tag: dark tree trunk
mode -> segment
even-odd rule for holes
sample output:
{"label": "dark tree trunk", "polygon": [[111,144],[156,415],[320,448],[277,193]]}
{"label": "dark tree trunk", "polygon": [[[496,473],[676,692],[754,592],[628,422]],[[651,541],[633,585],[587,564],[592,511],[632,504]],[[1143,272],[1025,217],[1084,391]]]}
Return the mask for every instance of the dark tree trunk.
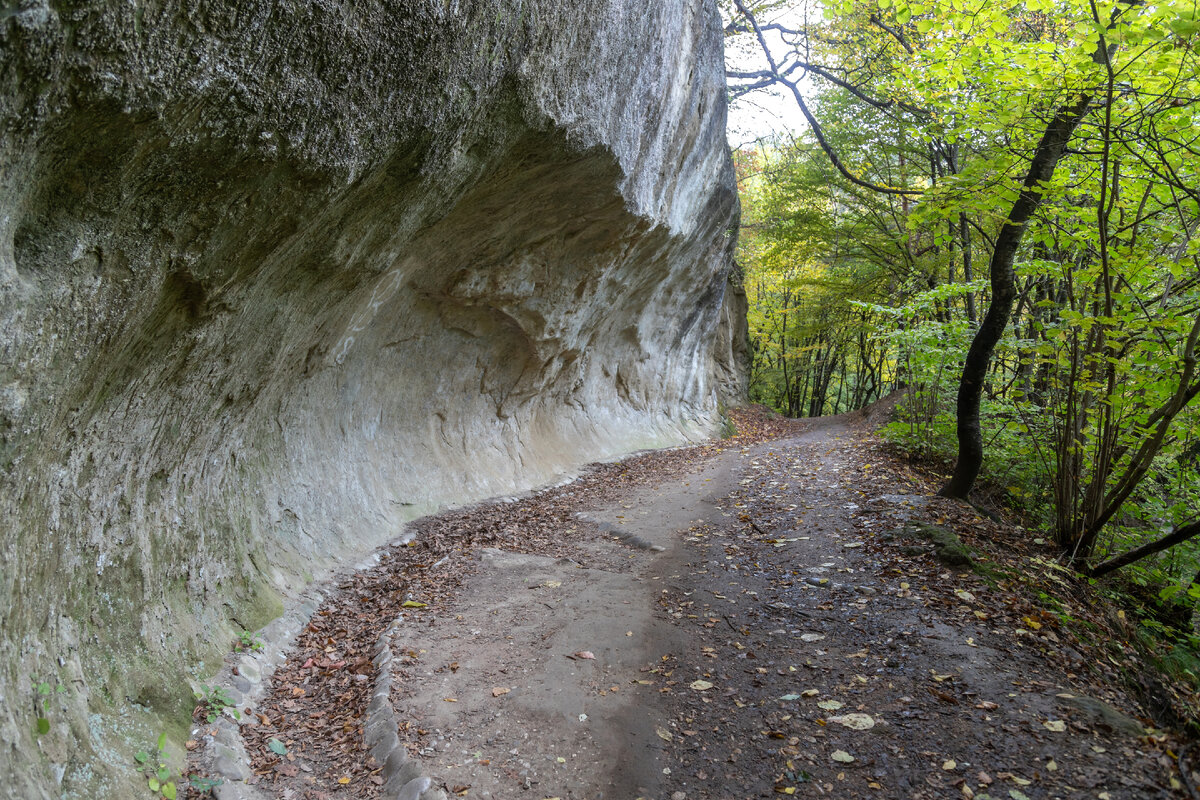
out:
{"label": "dark tree trunk", "polygon": [[[1161,551],[1194,537],[1200,535],[1200,520],[1176,529],[1166,536],[1109,559],[1084,572],[1090,577],[1098,577],[1104,575],[1147,556]],[[1196,577],[1200,580],[1200,572]]]}
{"label": "dark tree trunk", "polygon": [[1048,125],[1036,149],[1021,190],[997,238],[989,266],[991,297],[988,308],[973,339],[964,363],[957,400],[958,459],[953,474],[939,494],[946,497],[965,499],[973,487],[982,465],[983,443],[979,417],[979,408],[985,379],[994,349],[1005,331],[1017,292],[1014,267],[1015,257],[1027,224],[1042,200],[1042,183],[1050,180],[1066,146],[1079,122],[1087,112],[1091,97],[1085,94],[1073,106],[1060,108]]}

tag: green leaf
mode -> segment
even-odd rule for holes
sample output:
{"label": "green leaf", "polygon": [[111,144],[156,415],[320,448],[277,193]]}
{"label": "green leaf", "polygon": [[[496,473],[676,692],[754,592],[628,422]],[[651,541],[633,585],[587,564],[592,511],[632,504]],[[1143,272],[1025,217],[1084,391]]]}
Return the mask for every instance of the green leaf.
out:
{"label": "green leaf", "polygon": [[157,740],[157,748],[160,752],[166,749],[167,736],[166,736],[165,732],[160,734]]}
{"label": "green leaf", "polygon": [[908,23],[912,15],[911,9],[906,5],[897,8],[896,18],[898,23],[902,25]]}
{"label": "green leaf", "polygon": [[162,796],[168,800],[176,800],[177,794],[175,782],[168,782],[161,787]]}
{"label": "green leaf", "polygon": [[285,744],[276,738],[271,738],[268,742],[268,746],[271,751],[279,755],[287,755],[288,749]]}
{"label": "green leaf", "polygon": [[922,19],[917,22],[917,28],[920,33],[925,34],[930,32],[934,26],[933,20],[927,19]]}
{"label": "green leaf", "polygon": [[168,769],[164,766],[160,766],[160,768],[156,771],[156,775],[160,781],[166,781],[170,774]]}
{"label": "green leaf", "polygon": [[149,754],[144,751],[140,751],[135,754],[134,758],[139,764],[143,764],[149,760]]}
{"label": "green leaf", "polygon": [[51,693],[52,689],[51,685],[47,682],[42,682],[38,684],[37,689],[38,693],[42,695],[48,695]]}
{"label": "green leaf", "polygon": [[148,783],[149,789],[153,792],[158,792],[161,786],[161,783],[158,778],[153,776],[148,778]]}
{"label": "green leaf", "polygon": [[37,720],[37,731],[38,735],[44,735],[48,733],[50,729],[50,723],[48,719],[44,717],[39,717]]}
{"label": "green leaf", "polygon": [[407,600],[402,603],[402,607],[407,608],[423,608],[427,607],[427,604],[422,602],[411,600]]}

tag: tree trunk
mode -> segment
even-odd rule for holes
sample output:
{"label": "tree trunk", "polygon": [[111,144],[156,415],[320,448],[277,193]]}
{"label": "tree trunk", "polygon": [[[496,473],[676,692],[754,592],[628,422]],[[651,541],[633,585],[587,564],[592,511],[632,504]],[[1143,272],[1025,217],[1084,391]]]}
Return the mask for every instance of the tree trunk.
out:
{"label": "tree trunk", "polygon": [[1036,149],[1020,193],[999,233],[989,264],[991,300],[966,356],[960,381],[956,408],[959,451],[954,473],[938,494],[947,497],[965,499],[973,487],[982,465],[983,443],[979,417],[979,408],[985,379],[994,349],[1005,331],[1017,292],[1014,267],[1015,257],[1029,219],[1041,203],[1043,192],[1042,183],[1051,179],[1064,150],[1079,122],[1087,112],[1091,97],[1085,94],[1073,106],[1060,108],[1048,125]]}
{"label": "tree trunk", "polygon": [[1090,577],[1099,577],[1150,555],[1166,549],[1194,537],[1200,534],[1200,520],[1176,529],[1166,536],[1109,559],[1084,572]]}

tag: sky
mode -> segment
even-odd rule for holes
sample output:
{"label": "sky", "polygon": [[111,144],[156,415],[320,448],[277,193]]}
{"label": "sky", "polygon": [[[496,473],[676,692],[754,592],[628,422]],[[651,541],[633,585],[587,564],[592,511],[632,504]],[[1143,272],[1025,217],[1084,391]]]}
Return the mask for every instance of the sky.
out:
{"label": "sky", "polygon": [[[789,91],[782,87],[773,87],[745,95],[730,104],[727,135],[731,147],[735,149],[776,133],[794,132],[805,129],[807,125]],[[726,64],[731,69],[741,71],[766,70],[768,65],[753,35],[726,38]],[[802,27],[806,16],[814,17],[820,14],[819,5],[813,0],[802,0],[787,5],[758,20],[762,23],[777,22],[793,27]],[[774,35],[768,34],[769,44],[778,45],[778,52],[783,52],[783,46]],[[801,81],[802,92],[807,81]]]}

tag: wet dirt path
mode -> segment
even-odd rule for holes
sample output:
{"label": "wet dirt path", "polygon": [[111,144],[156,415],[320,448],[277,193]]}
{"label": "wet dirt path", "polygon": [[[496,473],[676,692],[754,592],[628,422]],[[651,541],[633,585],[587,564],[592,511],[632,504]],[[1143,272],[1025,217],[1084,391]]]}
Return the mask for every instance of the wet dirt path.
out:
{"label": "wet dirt path", "polygon": [[[1092,798],[1110,800],[1184,796],[1162,747],[1150,746],[1138,721],[1115,709],[1134,707],[1119,691],[1096,683],[1084,655],[1058,639],[1050,619],[1040,625],[1003,580],[939,561],[932,545],[893,535],[911,521],[937,522],[956,509],[891,468],[859,417],[806,421],[789,439],[650,455],[527,499],[452,512],[424,522],[418,549],[397,548],[383,566],[343,588],[351,599],[367,586],[388,590],[402,619],[391,634],[390,701],[411,760],[447,795],[474,798],[674,800],[792,796],[855,798]],[[294,799],[389,797],[362,745],[363,701],[347,692],[360,680],[317,668],[331,659],[362,665],[381,629],[374,612],[355,642],[337,650],[319,635],[310,645],[322,662],[299,650],[281,674],[261,726],[249,736],[258,790]],[[287,762],[264,750],[269,736],[286,740],[293,758]],[[331,615],[318,623],[348,637],[356,625]],[[318,742],[326,715],[339,719],[332,741]],[[328,681],[326,709],[303,703],[320,692],[319,680]]]}
{"label": "wet dirt path", "polygon": [[842,419],[812,421],[800,437],[724,452],[706,465],[582,514],[609,534],[588,543],[587,554],[564,560],[486,550],[468,589],[425,624],[402,627],[393,645],[410,656],[397,672],[393,700],[401,716],[412,721],[408,738],[430,772],[454,795],[484,798],[739,798],[789,796],[932,798],[1139,798],[1180,796],[1168,788],[1172,769],[1138,746],[1136,723],[1080,697],[1070,666],[1039,646],[1039,634],[993,618],[979,598],[1002,592],[968,569],[938,563],[928,547],[889,540],[888,533],[912,518],[937,517],[937,501],[890,485],[864,486],[867,429]]}

